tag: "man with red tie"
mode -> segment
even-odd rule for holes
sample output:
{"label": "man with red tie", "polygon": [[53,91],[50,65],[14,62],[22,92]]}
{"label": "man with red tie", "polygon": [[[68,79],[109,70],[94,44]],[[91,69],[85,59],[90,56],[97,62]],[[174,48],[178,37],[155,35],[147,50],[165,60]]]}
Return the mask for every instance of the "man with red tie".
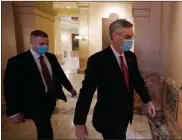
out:
{"label": "man with red tie", "polygon": [[85,76],[82,87],[80,90],[80,92],[75,111],[74,122],[76,127],[75,132],[76,136],[80,139],[85,139],[88,134],[86,125],[86,121],[89,110],[94,93],[97,88],[97,102],[94,110],[92,122],[96,130],[101,133],[104,139],[126,139],[126,133],[129,122],[131,123],[133,118],[133,90],[135,89],[141,98],[143,102],[146,106],[151,117],[155,116],[155,109],[153,105],[144,81],[139,71],[136,57],[134,53],[130,51],[133,44],[133,40],[134,36],[132,27],[134,26],[128,21],[124,19],[119,19],[110,24],[109,29],[111,40],[111,45],[104,50],[93,55],[88,59],[88,63],[85,72]]}
{"label": "man with red tie", "polygon": [[74,90],[70,82],[67,78],[58,61],[55,55],[48,52],[48,46],[49,44],[48,35],[44,32],[40,30],[36,30],[31,33],[30,37],[30,41],[32,48],[26,52],[20,54],[16,56],[9,59],[7,65],[5,73],[4,84],[4,89],[6,105],[6,110],[7,114],[13,122],[18,124],[25,122],[25,119],[32,119],[34,122],[37,129],[38,139],[53,139],[53,132],[50,120],[53,112],[56,105],[56,99],[61,99],[67,101],[66,97],[62,90],[62,85],[73,95],[71,96],[76,96],[76,90]]}

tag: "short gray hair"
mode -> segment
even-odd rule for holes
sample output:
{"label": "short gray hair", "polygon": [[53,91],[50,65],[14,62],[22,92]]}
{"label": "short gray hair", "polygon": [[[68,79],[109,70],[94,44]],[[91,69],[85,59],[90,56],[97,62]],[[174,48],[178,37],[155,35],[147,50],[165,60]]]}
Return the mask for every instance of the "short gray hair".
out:
{"label": "short gray hair", "polygon": [[121,29],[125,28],[129,28],[133,27],[133,24],[128,21],[125,19],[119,19],[111,23],[109,27],[109,31],[111,39],[112,41],[112,34],[113,32],[117,32],[121,31]]}

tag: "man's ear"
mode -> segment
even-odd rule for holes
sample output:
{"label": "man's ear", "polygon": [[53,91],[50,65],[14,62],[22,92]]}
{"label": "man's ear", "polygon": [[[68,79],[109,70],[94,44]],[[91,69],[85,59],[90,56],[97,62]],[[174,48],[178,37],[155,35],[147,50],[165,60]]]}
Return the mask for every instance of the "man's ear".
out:
{"label": "man's ear", "polygon": [[34,36],[30,36],[30,42],[29,40],[30,44],[32,44],[35,39],[35,37]]}
{"label": "man's ear", "polygon": [[112,34],[112,38],[115,40],[116,39],[118,39],[118,37],[117,33],[113,32]]}
{"label": "man's ear", "polygon": [[110,35],[112,36],[112,40],[115,39],[115,33],[114,32]]}

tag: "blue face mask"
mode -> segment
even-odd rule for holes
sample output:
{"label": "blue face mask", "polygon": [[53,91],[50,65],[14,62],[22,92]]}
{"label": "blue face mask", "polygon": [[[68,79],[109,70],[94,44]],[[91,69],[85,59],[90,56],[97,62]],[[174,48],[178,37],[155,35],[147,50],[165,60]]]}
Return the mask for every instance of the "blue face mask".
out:
{"label": "blue face mask", "polygon": [[128,51],[132,48],[133,43],[133,39],[125,39],[123,42],[123,43],[120,48],[121,48],[123,52]]}
{"label": "blue face mask", "polygon": [[41,55],[46,54],[44,53],[48,52],[48,46],[37,46],[37,52]]}

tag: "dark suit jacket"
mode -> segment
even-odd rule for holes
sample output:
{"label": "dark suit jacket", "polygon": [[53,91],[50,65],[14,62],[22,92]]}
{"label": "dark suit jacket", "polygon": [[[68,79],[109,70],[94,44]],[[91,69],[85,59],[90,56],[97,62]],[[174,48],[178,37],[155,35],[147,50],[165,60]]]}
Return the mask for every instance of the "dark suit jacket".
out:
{"label": "dark suit jacket", "polygon": [[[45,96],[45,88],[39,71],[36,63],[30,51],[30,50],[26,52],[18,55],[8,60],[7,67],[5,71],[4,86],[4,91],[6,104],[7,116],[15,115],[17,113],[22,112],[27,118],[31,118],[33,114],[31,113],[40,111],[39,110],[42,105],[42,101]],[[46,53],[45,55],[46,55],[49,61],[52,68],[53,78],[54,81],[59,90],[59,95],[52,95],[57,98],[61,98],[66,101],[66,97],[63,92],[62,89],[62,85],[69,91],[73,89],[72,85],[71,84],[67,78],[59,64],[55,55],[50,53]]]}
{"label": "dark suit jacket", "polygon": [[91,56],[88,60],[87,68],[85,71],[85,77],[82,83],[83,83],[77,103],[75,111],[74,122],[75,125],[81,125],[86,123],[86,119],[91,103],[93,95],[97,88],[97,101],[96,105],[94,109],[93,119],[92,121],[95,128],[99,131],[107,125],[115,123],[119,123],[122,119],[127,113],[125,112],[130,112],[128,117],[131,124],[133,116],[133,90],[135,89],[139,94],[141,98],[144,103],[151,101],[151,99],[149,95],[143,79],[138,69],[137,61],[136,57],[134,53],[130,51],[124,53],[126,58],[129,71],[130,89],[128,93],[128,91],[125,82],[123,73],[120,68],[111,47],[108,48]]}

